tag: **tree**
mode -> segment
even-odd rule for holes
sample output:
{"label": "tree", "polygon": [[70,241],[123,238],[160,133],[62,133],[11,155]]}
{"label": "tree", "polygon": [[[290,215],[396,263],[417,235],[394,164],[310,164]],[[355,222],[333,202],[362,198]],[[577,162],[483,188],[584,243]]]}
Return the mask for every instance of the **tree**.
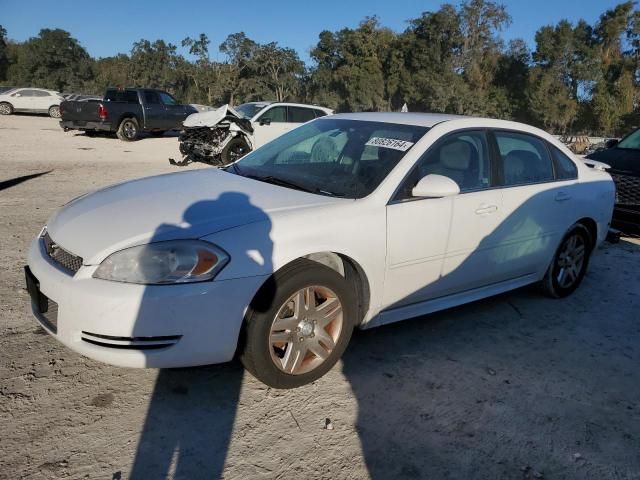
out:
{"label": "tree", "polygon": [[182,94],[189,86],[185,72],[186,68],[186,61],[182,56],[178,55],[176,46],[163,40],[150,41],[143,39],[133,44],[130,59],[130,81],[133,85],[154,88],[164,88],[177,95]]}
{"label": "tree", "polygon": [[293,49],[280,47],[274,42],[260,46],[256,51],[255,55],[251,62],[251,66],[255,74],[252,79],[255,83],[254,88],[259,91],[267,91],[277,101],[283,101],[295,98],[298,92],[300,84],[300,79],[305,70],[304,63],[299,59],[298,55]]}
{"label": "tree", "polygon": [[7,31],[0,24],[0,81],[4,81],[6,79],[9,62],[6,39]]}
{"label": "tree", "polygon": [[9,70],[9,80],[13,83],[19,85],[28,85],[61,91],[65,90],[80,91],[91,82],[93,76],[92,67],[93,61],[86,50],[66,31],[59,29],[42,29],[37,37],[31,38],[21,45]]}

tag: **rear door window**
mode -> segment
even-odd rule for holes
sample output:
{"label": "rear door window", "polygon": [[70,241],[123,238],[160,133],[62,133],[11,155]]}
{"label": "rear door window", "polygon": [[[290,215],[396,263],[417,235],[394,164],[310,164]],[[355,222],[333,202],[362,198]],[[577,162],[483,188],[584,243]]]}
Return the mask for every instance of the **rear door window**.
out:
{"label": "rear door window", "polygon": [[107,101],[119,102],[132,103],[139,103],[137,91],[133,90],[119,90],[111,89],[106,92],[104,100]]}
{"label": "rear door window", "polygon": [[547,182],[554,180],[554,173],[551,159],[544,141],[531,135],[511,132],[495,131],[495,136],[502,162],[504,185],[509,186]]}
{"label": "rear door window", "polygon": [[161,103],[160,98],[157,91],[147,90],[144,93],[146,103],[156,105]]}
{"label": "rear door window", "polygon": [[292,106],[288,108],[289,117],[288,121],[292,123],[306,123],[306,122],[314,119],[315,115],[312,109],[300,107],[294,107]]}

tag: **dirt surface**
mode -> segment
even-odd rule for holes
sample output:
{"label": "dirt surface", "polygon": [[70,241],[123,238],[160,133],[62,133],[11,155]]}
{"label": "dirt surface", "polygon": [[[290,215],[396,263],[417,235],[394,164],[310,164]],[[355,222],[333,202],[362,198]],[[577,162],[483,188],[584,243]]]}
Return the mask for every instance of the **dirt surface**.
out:
{"label": "dirt surface", "polygon": [[0,117],[0,269],[0,330],[3,338],[0,359],[0,479],[96,478],[101,479],[212,478],[249,479],[292,478],[565,479],[640,479],[640,241],[626,239],[597,251],[583,286],[567,300],[550,300],[527,288],[438,314],[355,334],[344,359],[325,377],[311,385],[291,391],[271,390],[243,372],[237,363],[202,368],[158,371],[115,368],[86,359],[64,348],[39,327],[28,312],[22,269],[28,244],[56,208],[81,193],[127,178],[179,170],[167,163],[168,156],[178,157],[176,137],[149,138],[133,143],[61,132],[53,119],[30,116]]}

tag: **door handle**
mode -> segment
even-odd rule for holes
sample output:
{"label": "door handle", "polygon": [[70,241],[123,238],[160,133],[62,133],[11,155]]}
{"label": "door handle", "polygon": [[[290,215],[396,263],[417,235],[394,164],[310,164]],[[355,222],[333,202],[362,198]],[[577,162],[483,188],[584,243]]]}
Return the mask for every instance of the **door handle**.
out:
{"label": "door handle", "polygon": [[555,197],[555,201],[559,202],[563,202],[571,199],[571,196],[567,194],[564,192],[558,192]]}
{"label": "door handle", "polygon": [[475,210],[475,213],[479,215],[484,215],[492,213],[497,211],[499,208],[495,205],[481,204],[478,209]]}

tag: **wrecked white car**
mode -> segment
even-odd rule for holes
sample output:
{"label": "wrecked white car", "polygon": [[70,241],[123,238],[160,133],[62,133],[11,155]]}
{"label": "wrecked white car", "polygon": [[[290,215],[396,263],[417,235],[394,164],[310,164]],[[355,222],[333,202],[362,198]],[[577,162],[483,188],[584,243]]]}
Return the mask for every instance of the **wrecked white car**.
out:
{"label": "wrecked white car", "polygon": [[183,123],[184,129],[179,137],[180,149],[183,157],[181,162],[170,161],[174,165],[185,165],[191,162],[202,162],[217,166],[226,165],[235,161],[249,152],[274,139],[286,132],[310,120],[332,114],[332,110],[314,105],[274,102],[249,102],[233,108],[227,104],[215,110],[191,114]]}

